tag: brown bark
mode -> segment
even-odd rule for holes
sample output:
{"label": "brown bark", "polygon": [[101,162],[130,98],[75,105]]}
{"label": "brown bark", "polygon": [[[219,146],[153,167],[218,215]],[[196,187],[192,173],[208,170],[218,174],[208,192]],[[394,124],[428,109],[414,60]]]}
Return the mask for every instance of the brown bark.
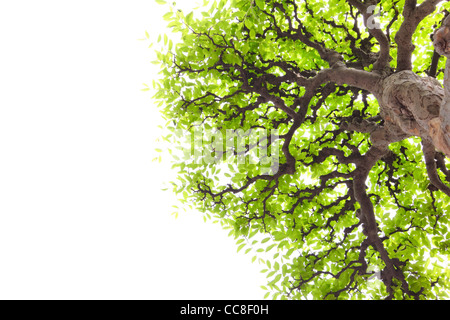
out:
{"label": "brown bark", "polygon": [[417,136],[427,140],[431,140],[436,149],[450,157],[450,150],[449,135],[450,131],[449,120],[449,105],[444,97],[444,90],[438,81],[431,77],[421,78],[411,71],[404,71],[394,74],[384,80],[382,97],[379,101],[381,115],[385,121],[393,125],[400,127],[403,132],[411,136]]}
{"label": "brown bark", "polygon": [[399,71],[412,69],[412,54],[415,48],[415,47],[412,41],[412,37],[418,25],[425,17],[434,12],[438,3],[443,0],[426,0],[420,5],[416,7],[417,1],[415,0],[406,0],[403,11],[404,21],[401,26],[395,37],[395,40],[398,46],[397,63],[397,70]]}

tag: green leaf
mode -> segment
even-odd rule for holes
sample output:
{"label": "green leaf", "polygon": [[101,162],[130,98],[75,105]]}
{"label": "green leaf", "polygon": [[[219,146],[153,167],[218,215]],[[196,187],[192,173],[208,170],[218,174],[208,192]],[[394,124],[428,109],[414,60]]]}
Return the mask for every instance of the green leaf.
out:
{"label": "green leaf", "polygon": [[256,4],[257,5],[259,9],[264,10],[264,0],[255,0]]}
{"label": "green leaf", "polygon": [[278,262],[275,262],[274,267],[275,270],[278,271],[280,267]]}
{"label": "green leaf", "polygon": [[261,241],[262,244],[267,242],[272,238],[268,237],[264,239]]}
{"label": "green leaf", "polygon": [[173,15],[173,12],[169,12],[163,15],[163,19],[167,21],[170,21]]}
{"label": "green leaf", "polygon": [[275,284],[277,282],[281,279],[282,275],[281,274],[277,274],[277,275],[273,281]]}
{"label": "green leaf", "polygon": [[245,26],[250,30],[253,29],[253,23],[248,19],[247,18],[244,22]]}
{"label": "green leaf", "polygon": [[193,20],[193,12],[190,12],[186,17],[186,21],[188,24],[192,24]]}

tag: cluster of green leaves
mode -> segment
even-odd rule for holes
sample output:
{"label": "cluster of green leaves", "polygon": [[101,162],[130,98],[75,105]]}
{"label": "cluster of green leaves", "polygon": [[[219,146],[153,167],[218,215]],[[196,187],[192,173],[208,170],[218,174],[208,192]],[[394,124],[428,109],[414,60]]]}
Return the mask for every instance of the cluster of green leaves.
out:
{"label": "cluster of green leaves", "polygon": [[402,269],[413,292],[421,290],[428,299],[438,299],[446,296],[448,288],[445,281],[439,282],[450,275],[447,267],[448,253],[443,245],[450,235],[448,230],[449,222],[446,211],[450,204],[450,200],[444,193],[434,191],[430,185],[423,160],[420,151],[420,139],[411,138],[390,146],[392,153],[375,167],[368,183],[370,192],[373,197],[380,229],[384,235],[384,244],[393,259],[398,259],[403,262]]}
{"label": "cluster of green leaves", "polygon": [[[266,297],[286,299],[341,299],[384,298],[387,292],[385,284],[373,277],[385,266],[378,252],[369,246],[357,213],[359,208],[352,189],[354,164],[344,161],[353,155],[363,156],[370,147],[369,135],[342,129],[344,123],[374,118],[379,112],[376,100],[365,92],[348,86],[322,85],[311,97],[301,123],[290,137],[289,152],[295,160],[295,173],[283,174],[283,165],[288,161],[282,149],[293,126],[291,118],[271,101],[263,98],[263,93],[279,99],[291,110],[302,113],[301,102],[306,90],[289,78],[289,71],[311,77],[328,66],[317,51],[292,37],[292,31],[300,28],[312,39],[342,54],[347,62],[364,64],[378,48],[375,39],[363,28],[361,15],[344,0],[316,1],[275,1],[221,0],[205,6],[205,11],[186,14],[173,8],[164,16],[169,27],[181,37],[176,44],[167,36],[160,36],[165,48],[158,52],[158,60],[162,64],[161,81],[154,83],[157,99],[167,120],[167,141],[183,152],[175,160],[174,168],[178,169],[178,178],[173,191],[183,196],[182,202],[193,204],[209,218],[222,224],[237,241],[238,251],[255,252],[253,260],[263,263],[268,280]],[[368,192],[374,204],[384,245],[393,259],[397,259],[412,291],[426,298],[443,298],[448,290],[450,273],[445,267],[450,237],[445,209],[450,201],[440,192],[430,189],[417,140],[410,139],[392,145],[390,154],[378,162],[369,175]],[[277,130],[280,137],[278,146],[272,141],[268,146],[279,149],[279,171],[271,175],[262,175],[258,165],[238,162],[233,150],[219,162],[202,162],[194,154],[191,137],[195,131],[205,132],[213,130],[223,132],[228,129],[257,130]],[[414,41],[419,48],[414,66],[417,72],[427,70],[430,60],[429,30],[440,18],[436,16],[424,20]],[[405,1],[381,1],[381,23],[389,29],[394,55],[395,47],[393,36],[401,23],[397,21]],[[399,284],[395,298],[407,299]],[[202,147],[212,151],[211,141],[207,139]]]}

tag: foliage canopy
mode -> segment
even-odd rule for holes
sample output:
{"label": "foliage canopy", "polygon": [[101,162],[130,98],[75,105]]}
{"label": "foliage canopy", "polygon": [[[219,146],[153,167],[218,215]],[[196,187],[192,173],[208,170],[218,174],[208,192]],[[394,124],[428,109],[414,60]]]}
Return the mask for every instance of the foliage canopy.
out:
{"label": "foliage canopy", "polygon": [[[440,299],[448,297],[450,271],[447,266],[450,242],[448,211],[450,200],[445,188],[432,183],[422,149],[427,140],[420,134],[414,135],[388,119],[391,108],[380,99],[389,86],[379,82],[406,69],[423,78],[431,77],[443,81],[445,60],[436,56],[431,38],[445,16],[440,1],[420,1],[270,0],[220,0],[208,5],[206,0],[202,10],[185,14],[171,6],[165,17],[170,28],[181,37],[176,44],[166,35],[160,36],[164,49],[158,52],[162,79],[154,84],[158,101],[167,120],[165,139],[170,142],[178,174],[173,190],[182,196],[182,201],[193,205],[207,217],[221,223],[235,239],[239,250],[255,253],[253,260],[264,264],[263,272],[267,273],[266,297],[289,299]],[[227,155],[211,147],[217,140],[203,137],[203,148],[222,161],[200,161],[184,143],[182,137],[196,140],[194,132],[263,130],[277,133],[277,138],[263,141],[272,154],[279,154],[278,168],[265,175],[262,164],[236,161],[239,155],[233,147]],[[437,174],[442,181],[450,182],[450,168],[446,156],[433,148],[432,158]],[[258,144],[248,140],[242,153],[252,153]],[[376,130],[385,130],[384,140],[377,140]],[[369,5],[376,5],[376,12],[368,10]],[[177,148],[184,152],[185,157],[176,154]]]}

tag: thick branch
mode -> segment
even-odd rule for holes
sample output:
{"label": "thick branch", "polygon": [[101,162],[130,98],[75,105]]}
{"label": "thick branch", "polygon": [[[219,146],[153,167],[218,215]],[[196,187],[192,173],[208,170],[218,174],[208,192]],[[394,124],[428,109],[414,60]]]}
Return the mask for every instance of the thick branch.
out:
{"label": "thick branch", "polygon": [[433,144],[429,141],[422,139],[422,144],[423,152],[425,159],[426,167],[427,171],[430,181],[435,187],[443,192],[450,197],[450,188],[442,182],[438,174],[437,169],[435,158],[435,149]]}
{"label": "thick branch", "polygon": [[385,33],[383,33],[381,29],[375,28],[372,26],[368,26],[368,20],[374,13],[368,10],[368,5],[364,4],[357,0],[347,0],[349,4],[357,8],[363,16],[365,26],[367,27],[369,32],[378,42],[380,46],[380,53],[376,62],[374,63],[373,68],[374,71],[381,71],[389,66],[389,52],[390,46],[388,38]]}
{"label": "thick branch", "polygon": [[415,48],[414,44],[412,42],[412,37],[419,23],[428,15],[435,11],[437,4],[443,0],[425,0],[420,6],[416,7],[416,0],[406,0],[403,12],[404,20],[395,37],[395,41],[398,45],[397,64],[397,71],[408,70],[412,70],[412,54]]}
{"label": "thick branch", "polygon": [[377,231],[377,225],[373,205],[371,201],[366,192],[366,187],[365,183],[369,173],[371,169],[375,164],[387,151],[385,148],[381,149],[374,147],[372,147],[358,162],[353,184],[355,197],[359,203],[361,207],[361,213],[369,231],[368,237],[371,242],[378,238]]}
{"label": "thick branch", "polygon": [[316,79],[312,80],[322,80],[323,82],[328,81],[333,82],[339,85],[343,85],[344,84],[366,90],[375,95],[375,97],[379,97],[381,93],[380,88],[381,88],[380,83],[382,80],[381,76],[375,73],[351,68],[347,68],[344,63],[340,62],[335,64],[332,68],[324,70],[318,74]]}
{"label": "thick branch", "polygon": [[381,258],[385,264],[385,268],[382,273],[382,278],[391,296],[393,292],[391,286],[394,278],[398,279],[402,284],[403,289],[407,292],[409,292],[408,285],[401,271],[397,267],[393,259],[391,259],[378,234],[378,227],[375,216],[374,208],[371,200],[366,191],[366,187],[365,182],[371,169],[375,164],[389,150],[386,148],[380,148],[372,147],[364,156],[358,164],[355,173],[354,181],[353,185],[355,197],[361,207],[359,217],[363,225],[366,235],[371,246],[379,252]]}

